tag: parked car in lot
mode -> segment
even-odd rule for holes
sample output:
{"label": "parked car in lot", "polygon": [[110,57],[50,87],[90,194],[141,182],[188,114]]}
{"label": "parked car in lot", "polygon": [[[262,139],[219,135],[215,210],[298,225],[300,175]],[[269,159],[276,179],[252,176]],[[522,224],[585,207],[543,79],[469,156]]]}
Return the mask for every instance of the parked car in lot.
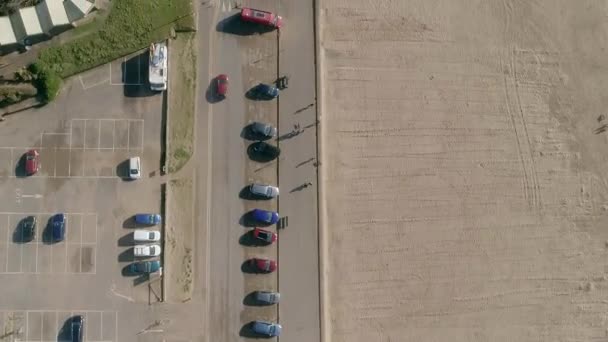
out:
{"label": "parked car in lot", "polygon": [[141,161],[140,157],[136,156],[135,157],[131,157],[129,160],[129,178],[134,180],[137,179],[141,178]]}
{"label": "parked car in lot", "polygon": [[254,333],[270,337],[275,337],[281,335],[282,328],[280,324],[260,320],[256,320],[251,323],[251,328]]}
{"label": "parked car in lot", "polygon": [[249,186],[250,191],[253,195],[270,199],[274,198],[279,195],[279,191],[278,187],[272,186],[270,185],[254,183]]}
{"label": "parked car in lot", "polygon": [[255,98],[265,100],[270,100],[275,98],[279,96],[279,89],[276,87],[272,85],[261,83],[260,83],[254,87],[250,90],[250,95]]}
{"label": "parked car in lot", "polygon": [[137,224],[148,225],[155,225],[160,224],[162,220],[161,215],[157,214],[144,213],[140,213],[135,215],[135,221]]}
{"label": "parked car in lot", "polygon": [[39,170],[40,165],[39,160],[40,158],[38,150],[33,149],[26,152],[25,157],[25,171],[27,175],[32,175],[38,172]]}
{"label": "parked car in lot", "polygon": [[254,297],[257,303],[263,305],[272,305],[278,303],[280,300],[280,293],[271,291],[255,291],[254,293]]}
{"label": "parked car in lot", "polygon": [[262,159],[267,160],[271,160],[277,158],[280,154],[280,149],[275,146],[262,141],[258,141],[249,145],[248,151],[252,158]]}
{"label": "parked car in lot", "polygon": [[74,342],[81,342],[83,341],[84,331],[84,326],[85,320],[83,316],[79,315],[78,315],[71,318],[71,321],[69,325],[71,341]]}
{"label": "parked car in lot", "polygon": [[59,242],[65,239],[65,231],[66,215],[63,213],[59,213],[54,215],[51,219],[51,237],[54,242]]}
{"label": "parked car in lot", "polygon": [[159,256],[161,253],[161,249],[160,245],[156,244],[152,245],[136,245],[134,248],[134,256],[137,257],[148,257]]}
{"label": "parked car in lot", "polygon": [[254,122],[250,124],[250,132],[255,136],[260,138],[261,139],[269,139],[274,137],[277,133],[277,129],[273,126],[271,124],[259,122]]}
{"label": "parked car in lot", "polygon": [[161,261],[155,260],[151,261],[148,261],[136,262],[129,265],[129,271],[134,274],[140,274],[153,273],[159,271],[161,267],[160,262]]}
{"label": "parked car in lot", "polygon": [[224,74],[219,74],[215,79],[214,85],[215,89],[215,93],[216,97],[220,98],[224,98],[227,95],[229,82],[228,76]]}
{"label": "parked car in lot", "polygon": [[241,8],[241,20],[253,23],[267,26],[279,29],[283,25],[283,21],[282,17],[275,14],[274,13],[256,9],[248,8]]}
{"label": "parked car in lot", "polygon": [[135,230],[133,234],[134,241],[139,242],[153,242],[160,241],[161,235],[159,231]]}
{"label": "parked car in lot", "polygon": [[26,216],[21,222],[21,231],[22,237],[21,235],[22,242],[28,242],[34,240],[36,234],[37,220],[35,216]]}
{"label": "parked car in lot", "polygon": [[270,225],[270,224],[274,224],[278,222],[279,216],[277,212],[270,211],[261,209],[253,209],[251,212],[252,219],[259,223]]}
{"label": "parked car in lot", "polygon": [[278,237],[277,234],[267,230],[259,228],[255,228],[253,232],[253,234],[254,238],[268,244],[271,244],[276,241]]}
{"label": "parked car in lot", "polygon": [[267,259],[261,258],[253,258],[251,259],[250,260],[250,265],[254,271],[256,271],[262,273],[271,273],[275,271],[277,267],[277,262],[274,260]]}

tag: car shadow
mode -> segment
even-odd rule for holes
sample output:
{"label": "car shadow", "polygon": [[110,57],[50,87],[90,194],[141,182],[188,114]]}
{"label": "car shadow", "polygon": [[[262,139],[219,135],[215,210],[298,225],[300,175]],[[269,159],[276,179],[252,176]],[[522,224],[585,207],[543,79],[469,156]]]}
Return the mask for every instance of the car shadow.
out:
{"label": "car shadow", "polygon": [[270,137],[260,134],[253,132],[252,127],[253,124],[249,124],[242,129],[240,134],[241,138],[252,141],[265,141],[270,139]]}
{"label": "car shadow", "polygon": [[133,247],[123,250],[118,256],[118,261],[121,262],[131,262],[135,260]]}
{"label": "car shadow", "polygon": [[150,274],[145,273],[147,274],[142,274],[137,277],[133,279],[133,286],[137,286],[146,282],[149,281],[150,277]]}
{"label": "car shadow", "polygon": [[258,162],[269,162],[277,158],[279,154],[275,155],[270,155],[262,153],[258,153],[253,150],[253,144],[257,143],[253,143],[248,146],[247,151],[248,157],[252,160]]}
{"label": "car shadow", "polygon": [[245,36],[257,34],[262,34],[266,33],[271,32],[276,29],[272,27],[248,22],[242,21],[240,18],[240,12],[225,18],[219,21],[216,25],[216,31],[219,32],[238,35]]}
{"label": "car shadow", "polygon": [[264,335],[256,333],[252,329],[253,322],[246,323],[248,324],[243,325],[239,332],[239,336],[247,338],[257,338],[255,339],[264,338],[269,338],[269,336]]}
{"label": "car shadow", "polygon": [[134,244],[134,240],[133,233],[129,233],[123,236],[118,239],[118,246],[133,246]]}
{"label": "car shadow", "polygon": [[146,49],[141,53],[130,58],[122,63],[121,65],[123,88],[123,93],[125,97],[143,97],[152,96],[158,93],[150,89],[148,82],[149,49]]}
{"label": "car shadow", "polygon": [[127,264],[129,265],[124,266],[121,271],[121,275],[127,277],[132,277],[140,275],[139,273],[132,272],[130,269],[130,265],[132,264]]}
{"label": "car shadow", "polygon": [[123,223],[122,227],[130,229],[137,228],[138,226],[135,220],[135,215],[133,215],[124,220]]}
{"label": "car shadow", "polygon": [[246,200],[265,200],[269,199],[269,198],[262,196],[257,195],[252,193],[250,190],[250,186],[248,185],[244,187],[243,187],[239,193],[239,198]]}
{"label": "car shadow", "polygon": [[205,93],[205,97],[208,103],[212,104],[217,103],[225,99],[225,96],[224,96],[217,94],[217,88],[215,80],[215,78],[213,78],[209,83]]}
{"label": "car shadow", "polygon": [[257,101],[270,101],[276,98],[277,97],[268,96],[260,94],[258,90],[261,85],[262,84],[257,84],[249,89],[245,94],[245,97],[250,100]]}
{"label": "car shadow", "polygon": [[244,261],[241,266],[241,270],[243,273],[250,274],[255,274],[262,273],[258,271],[257,268],[250,264],[252,259],[248,259]]}
{"label": "car shadow", "polygon": [[239,224],[245,227],[255,227],[259,225],[260,225],[253,217],[252,211],[250,211],[244,214],[243,214],[239,220]]}
{"label": "car shadow", "polygon": [[12,236],[12,241],[15,243],[26,243],[30,242],[34,240],[34,237],[28,238],[26,233],[26,229],[24,224],[27,218],[23,218],[17,225],[14,230]]}
{"label": "car shadow", "polygon": [[129,177],[129,159],[126,159],[119,163],[116,167],[116,176],[122,179],[123,181],[128,182],[132,181],[134,180]]}
{"label": "car shadow", "polygon": [[72,327],[72,321],[74,317],[75,316],[71,316],[65,321],[59,329],[57,335],[57,341],[60,342],[65,342],[72,341],[71,331]]}
{"label": "car shadow", "polygon": [[27,171],[26,173],[25,162],[26,158],[25,154],[22,154],[15,165],[15,170],[14,170],[16,178],[24,178],[28,176]]}
{"label": "car shadow", "polygon": [[262,306],[262,304],[258,301],[256,300],[255,295],[256,291],[253,291],[246,295],[243,299],[243,305],[248,306]]}
{"label": "car shadow", "polygon": [[268,246],[271,244],[258,239],[256,239],[253,234],[253,230],[250,230],[242,235],[239,239],[239,244],[243,246],[252,247],[259,247]]}

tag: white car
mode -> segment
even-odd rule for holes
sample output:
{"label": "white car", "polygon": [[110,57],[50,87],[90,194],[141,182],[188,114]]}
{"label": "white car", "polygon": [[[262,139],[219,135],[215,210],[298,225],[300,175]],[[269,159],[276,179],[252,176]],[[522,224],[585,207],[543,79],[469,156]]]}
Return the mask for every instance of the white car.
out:
{"label": "white car", "polygon": [[140,157],[136,156],[137,157],[131,157],[129,160],[129,178],[134,180],[136,179],[140,179],[141,177],[141,162]]}
{"label": "white car", "polygon": [[161,235],[159,231],[137,230],[135,230],[133,234],[134,240],[134,241],[141,242],[155,242],[160,241]]}
{"label": "white car", "polygon": [[250,185],[249,189],[251,193],[251,194],[265,198],[270,199],[274,198],[279,195],[279,191],[278,187],[273,186],[264,184],[259,184],[255,183]]}
{"label": "white car", "polygon": [[159,245],[155,244],[153,245],[136,245],[134,248],[134,256],[137,257],[148,257],[159,256],[161,253],[161,248]]}

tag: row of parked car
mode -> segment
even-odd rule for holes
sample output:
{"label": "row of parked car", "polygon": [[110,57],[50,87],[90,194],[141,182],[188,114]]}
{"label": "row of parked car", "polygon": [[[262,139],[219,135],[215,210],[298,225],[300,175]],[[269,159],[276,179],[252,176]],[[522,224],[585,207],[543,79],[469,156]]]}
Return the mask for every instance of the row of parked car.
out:
{"label": "row of parked car", "polygon": [[[160,231],[154,230],[137,229],[133,233],[133,240],[135,244],[133,251],[134,257],[139,258],[150,258],[160,256],[162,250],[160,245],[161,235]],[[158,272],[161,268],[160,260],[146,260],[135,262],[129,265],[128,269],[131,274],[148,274]],[[159,224],[162,222],[162,218],[160,214],[145,213],[135,214],[134,220],[137,225],[154,226]]]}

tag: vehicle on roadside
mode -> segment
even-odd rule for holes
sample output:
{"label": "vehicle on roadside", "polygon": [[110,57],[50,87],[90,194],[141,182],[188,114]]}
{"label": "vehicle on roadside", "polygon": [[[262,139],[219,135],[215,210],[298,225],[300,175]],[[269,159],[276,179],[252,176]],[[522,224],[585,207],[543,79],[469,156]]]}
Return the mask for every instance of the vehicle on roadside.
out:
{"label": "vehicle on roadside", "polygon": [[278,303],[280,300],[280,293],[272,291],[255,291],[254,294],[254,298],[257,303],[261,305],[272,305]]}
{"label": "vehicle on roadside", "polygon": [[265,224],[268,225],[277,223],[279,219],[279,216],[277,212],[260,209],[253,209],[251,212],[251,216],[253,220],[259,223]]}
{"label": "vehicle on roadside", "polygon": [[37,223],[37,218],[34,216],[26,216],[21,222],[21,234],[22,234],[21,238],[22,242],[29,242],[35,239]]}
{"label": "vehicle on roadside", "polygon": [[261,258],[254,258],[250,259],[250,265],[253,270],[260,273],[271,273],[275,271],[277,267],[277,262],[274,260],[267,259]]}
{"label": "vehicle on roadside", "polygon": [[279,90],[277,87],[270,85],[262,83],[260,83],[254,87],[250,90],[250,94],[253,98],[266,100],[270,100],[275,98],[279,96]]}
{"label": "vehicle on roadside", "polygon": [[58,242],[63,241],[65,237],[65,233],[66,215],[63,213],[59,213],[54,215],[51,219],[51,237],[53,242]]}
{"label": "vehicle on roadside", "polygon": [[129,178],[134,180],[137,179],[141,178],[141,161],[139,156],[135,156],[137,157],[131,157],[129,160]]}
{"label": "vehicle on roadside", "polygon": [[33,175],[38,172],[40,167],[40,163],[39,161],[40,157],[39,153],[36,149],[32,149],[32,150],[27,151],[25,155],[25,171],[28,176]]}
{"label": "vehicle on roadside", "polygon": [[248,8],[241,8],[241,20],[274,28],[278,29],[283,25],[283,21],[282,17],[271,12],[256,9]]}
{"label": "vehicle on roadside", "polygon": [[160,214],[142,213],[140,213],[135,215],[135,221],[137,224],[148,225],[156,225],[161,223],[162,222],[162,218]]}
{"label": "vehicle on roadside", "polygon": [[139,242],[155,242],[160,241],[161,235],[159,231],[136,230],[135,230],[133,234],[134,241]]}
{"label": "vehicle on roadside", "polygon": [[264,229],[259,228],[255,228],[253,232],[253,234],[254,238],[258,240],[268,244],[272,244],[273,242],[277,241],[278,237],[279,236],[275,233]]}
{"label": "vehicle on roadside", "polygon": [[262,138],[267,139],[273,138],[277,133],[277,129],[273,126],[271,124],[259,122],[254,122],[250,124],[250,131],[254,136]]}
{"label": "vehicle on roadside", "polygon": [[270,199],[274,198],[279,195],[279,188],[274,186],[263,184],[254,183],[249,186],[249,189],[252,195],[253,195],[266,198],[266,199]]}
{"label": "vehicle on roadside", "polygon": [[225,74],[219,74],[215,79],[214,85],[215,89],[215,93],[216,97],[221,98],[225,98],[227,94],[228,90],[229,80],[228,76]]}
{"label": "vehicle on roadside", "polygon": [[167,73],[168,67],[168,50],[165,42],[160,42],[151,44],[149,50],[149,77],[150,89],[153,91],[162,91],[167,89],[167,81],[168,77]]}
{"label": "vehicle on roadside", "polygon": [[258,320],[251,322],[251,329],[254,333],[262,335],[269,337],[275,337],[281,335],[282,328],[280,324],[265,321]]}
{"label": "vehicle on roadside", "polygon": [[263,158],[267,160],[271,160],[277,158],[280,154],[280,149],[275,146],[262,141],[258,141],[249,145],[248,150],[249,154],[253,157],[259,158]]}
{"label": "vehicle on roadside", "polygon": [[161,261],[155,260],[151,261],[146,261],[136,262],[129,265],[129,271],[134,274],[142,274],[153,273],[159,271],[161,267],[160,262]]}
{"label": "vehicle on roadside", "polygon": [[161,253],[161,249],[160,245],[156,244],[152,245],[136,245],[134,248],[134,256],[137,257],[150,257],[159,256]]}
{"label": "vehicle on roadside", "polygon": [[71,342],[81,342],[83,341],[85,320],[83,316],[79,315],[78,315],[71,318],[71,321],[69,325],[70,331]]}

